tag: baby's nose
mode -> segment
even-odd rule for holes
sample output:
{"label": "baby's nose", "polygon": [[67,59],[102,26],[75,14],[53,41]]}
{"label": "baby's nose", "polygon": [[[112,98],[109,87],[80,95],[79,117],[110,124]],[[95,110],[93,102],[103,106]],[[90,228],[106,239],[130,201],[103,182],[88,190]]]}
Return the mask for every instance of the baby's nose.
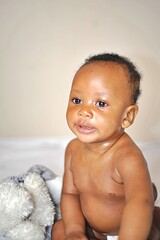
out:
{"label": "baby's nose", "polygon": [[79,112],[78,113],[79,117],[91,118],[92,116],[92,112],[90,108],[81,108]]}

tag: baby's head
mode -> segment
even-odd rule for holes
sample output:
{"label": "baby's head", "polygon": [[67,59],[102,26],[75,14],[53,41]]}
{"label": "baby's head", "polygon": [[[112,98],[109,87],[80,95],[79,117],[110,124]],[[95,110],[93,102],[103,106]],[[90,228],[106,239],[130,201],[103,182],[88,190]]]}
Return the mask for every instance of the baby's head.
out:
{"label": "baby's head", "polygon": [[114,64],[123,68],[128,76],[128,80],[130,84],[131,88],[132,96],[133,100],[133,104],[136,104],[141,92],[140,89],[140,85],[141,75],[134,64],[127,58],[123,56],[117,55],[119,54],[109,53],[102,53],[104,54],[100,54],[92,56],[86,59],[84,64],[80,67],[80,69],[84,66],[91,63],[95,62],[114,63]]}
{"label": "baby's head", "polygon": [[89,142],[115,138],[123,133],[124,129],[129,127],[133,123],[138,111],[138,107],[136,103],[139,95],[140,95],[140,82],[141,76],[132,62],[126,58],[115,54],[110,54],[106,53],[106,54],[95,55],[87,59],[83,65],[79,69],[76,73],[73,80],[69,100],[67,111],[67,121],[70,128],[77,136],[82,141],[87,141]]}

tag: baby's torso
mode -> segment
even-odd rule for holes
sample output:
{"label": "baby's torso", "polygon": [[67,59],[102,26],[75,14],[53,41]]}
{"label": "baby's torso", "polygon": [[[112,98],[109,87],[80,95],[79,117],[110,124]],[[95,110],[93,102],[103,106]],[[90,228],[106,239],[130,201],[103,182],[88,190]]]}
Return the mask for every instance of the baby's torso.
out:
{"label": "baby's torso", "polygon": [[73,180],[75,185],[79,192],[80,196],[81,207],[84,215],[89,224],[97,231],[106,233],[110,234],[117,234],[119,229],[120,221],[123,209],[125,204],[124,189],[123,182],[116,168],[115,154],[107,155],[107,154],[102,157],[96,158],[86,158],[83,154],[80,149],[75,152],[74,158],[72,162],[73,174]]}

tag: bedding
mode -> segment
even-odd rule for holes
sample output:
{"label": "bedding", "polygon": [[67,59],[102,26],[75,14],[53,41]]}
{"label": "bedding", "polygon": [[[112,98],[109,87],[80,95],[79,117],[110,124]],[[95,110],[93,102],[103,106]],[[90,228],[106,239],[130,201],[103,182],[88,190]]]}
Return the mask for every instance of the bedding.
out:
{"label": "bedding", "polygon": [[[0,139],[0,183],[6,180],[12,178],[15,182],[21,176],[25,176],[27,170],[32,169],[42,176],[44,180],[53,197],[58,210],[59,209],[60,193],[61,191],[64,160],[64,156],[65,150],[67,143],[72,139],[68,137],[55,138],[44,138],[12,139]],[[160,206],[160,183],[159,179],[160,165],[159,157],[160,159],[160,142],[152,142],[150,143],[138,143],[138,145],[142,151],[147,161],[151,177],[153,181],[157,187],[158,193],[158,197],[156,203],[157,206]],[[54,173],[51,179],[48,179],[48,170]],[[50,229],[46,236],[46,240],[50,239]],[[10,240],[6,237],[0,236],[0,240]],[[57,212],[57,218],[59,218],[60,214],[59,210],[55,212]],[[43,166],[47,168],[47,170],[43,171]],[[46,177],[45,172],[47,172],[47,180]],[[54,189],[54,193],[52,193],[52,189]],[[116,239],[112,237],[108,239]]]}
{"label": "bedding", "polygon": [[[28,138],[18,139],[10,138],[0,139],[0,179],[5,178],[9,176],[16,176],[26,171],[34,165],[43,165],[52,171],[59,176],[63,176],[64,162],[64,156],[65,148],[67,144],[71,139],[70,137],[54,137],[52,138]],[[160,193],[160,181],[159,175],[160,171],[160,141],[158,142],[151,142],[137,143],[144,155],[147,161],[152,180],[157,187],[159,193]],[[157,205],[160,205],[160,194],[158,194]]]}

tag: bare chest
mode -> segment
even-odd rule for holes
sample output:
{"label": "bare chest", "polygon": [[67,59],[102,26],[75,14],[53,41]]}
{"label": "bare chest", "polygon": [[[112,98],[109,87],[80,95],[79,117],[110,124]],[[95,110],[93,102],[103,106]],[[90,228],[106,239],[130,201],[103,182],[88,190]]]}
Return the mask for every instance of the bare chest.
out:
{"label": "bare chest", "polygon": [[79,191],[81,195],[91,195],[95,197],[109,199],[121,200],[123,199],[124,201],[124,188],[123,183],[120,177],[117,172],[114,162],[112,159],[108,160],[109,159],[101,159],[100,161],[97,159],[91,159],[87,161],[82,158],[80,159],[75,159],[72,166],[73,168],[73,180],[76,187]]}

